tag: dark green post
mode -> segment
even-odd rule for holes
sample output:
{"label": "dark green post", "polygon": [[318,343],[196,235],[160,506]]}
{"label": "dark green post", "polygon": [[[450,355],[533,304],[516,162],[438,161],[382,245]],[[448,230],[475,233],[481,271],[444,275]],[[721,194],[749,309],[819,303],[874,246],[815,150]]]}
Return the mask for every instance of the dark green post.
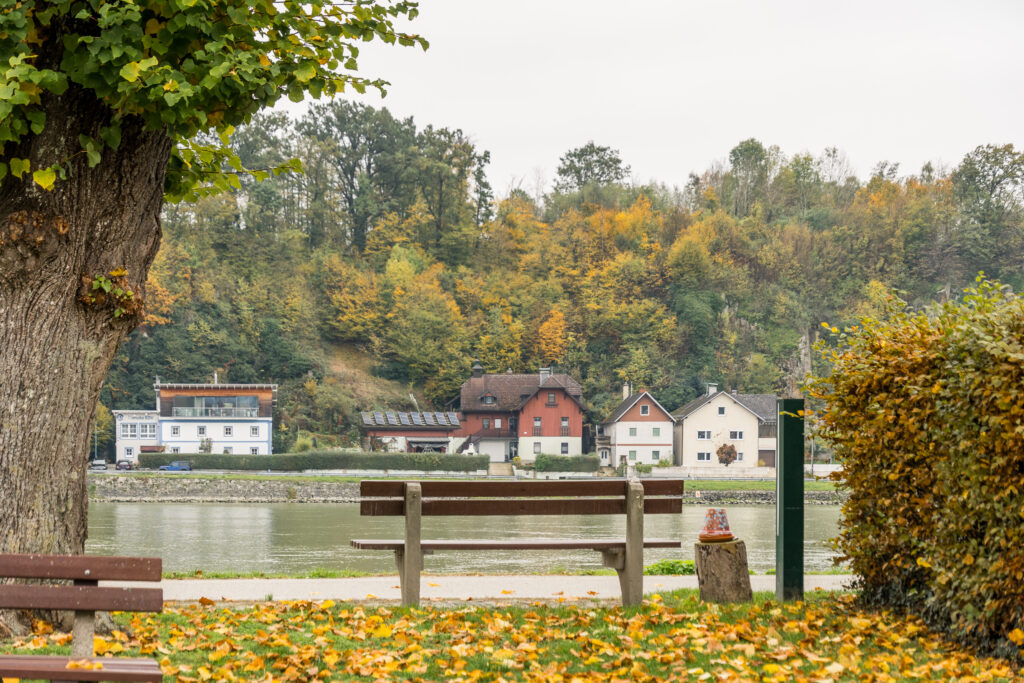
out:
{"label": "dark green post", "polygon": [[776,575],[776,599],[780,601],[803,600],[804,486],[804,399],[778,399],[777,490]]}

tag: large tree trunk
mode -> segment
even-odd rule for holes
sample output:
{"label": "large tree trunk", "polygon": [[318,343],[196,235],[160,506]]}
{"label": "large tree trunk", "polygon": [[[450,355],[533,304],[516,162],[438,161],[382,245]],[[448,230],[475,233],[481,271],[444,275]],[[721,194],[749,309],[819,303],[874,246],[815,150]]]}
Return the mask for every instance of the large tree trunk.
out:
{"label": "large tree trunk", "polygon": [[[0,182],[0,502],[0,552],[83,553],[87,530],[86,473],[91,420],[100,389],[118,345],[141,318],[142,287],[160,240],[159,214],[171,141],[162,131],[144,131],[137,118],[122,119],[122,142],[117,150],[105,149],[100,165],[90,169],[78,143],[80,133],[99,140],[100,127],[109,124],[106,107],[73,85],[63,96],[43,100],[48,119],[44,131],[5,148],[2,160],[30,158],[33,170],[64,161],[71,172],[49,192],[34,184],[29,173],[19,180],[9,175]],[[121,269],[128,272],[122,279],[134,292],[133,300],[119,303],[109,296],[87,301],[93,279]]]}

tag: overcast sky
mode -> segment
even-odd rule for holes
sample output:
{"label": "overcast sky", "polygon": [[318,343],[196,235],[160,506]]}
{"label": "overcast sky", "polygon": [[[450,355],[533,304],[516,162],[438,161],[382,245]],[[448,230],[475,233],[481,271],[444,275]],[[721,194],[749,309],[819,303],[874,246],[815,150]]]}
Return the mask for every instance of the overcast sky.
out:
{"label": "overcast sky", "polygon": [[430,50],[367,46],[359,65],[362,73],[391,81],[387,98],[367,94],[359,101],[388,108],[399,117],[413,116],[417,124],[461,128],[479,147],[492,153],[489,177],[499,197],[516,185],[534,193],[539,179],[550,185],[561,154],[590,140],[619,150],[637,182],[658,181],[682,187],[690,172],[701,172],[749,136],[780,147],[788,155],[839,146],[862,177],[881,159],[900,163],[900,173],[916,173],[927,160],[953,167],[966,152],[985,142],[1024,146],[1024,20],[1024,1],[930,1],[691,0],[420,0],[421,14],[407,29],[429,38]]}

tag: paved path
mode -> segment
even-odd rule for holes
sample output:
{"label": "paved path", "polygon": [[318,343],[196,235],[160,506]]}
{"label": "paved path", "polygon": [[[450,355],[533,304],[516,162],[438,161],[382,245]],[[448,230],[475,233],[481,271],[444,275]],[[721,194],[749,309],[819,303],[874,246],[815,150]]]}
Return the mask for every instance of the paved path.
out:
{"label": "paved path", "polygon": [[[400,601],[399,579],[395,576],[328,579],[208,579],[163,580],[164,600],[173,601],[195,601],[202,597],[217,600],[251,601],[274,600],[335,600],[354,601],[367,600]],[[618,600],[621,595],[618,579],[614,576],[524,575],[424,575],[421,585],[421,598],[425,601],[484,601],[488,602],[523,600]],[[644,576],[644,593],[697,587],[696,576]],[[842,590],[851,579],[849,575],[807,575],[805,579],[805,589]],[[774,591],[776,576],[750,576],[753,591]],[[103,585],[128,585],[117,582],[103,582]]]}

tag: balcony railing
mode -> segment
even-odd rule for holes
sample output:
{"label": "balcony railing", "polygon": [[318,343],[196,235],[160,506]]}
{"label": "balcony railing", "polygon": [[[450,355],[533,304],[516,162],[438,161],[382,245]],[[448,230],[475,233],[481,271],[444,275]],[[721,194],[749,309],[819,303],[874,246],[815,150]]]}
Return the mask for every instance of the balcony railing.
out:
{"label": "balcony railing", "polygon": [[255,408],[206,408],[183,407],[174,407],[171,414],[175,417],[209,417],[232,418],[251,418],[258,417],[259,410]]}
{"label": "balcony railing", "polygon": [[564,426],[560,427],[560,436],[567,437],[565,436],[570,436],[570,428],[567,426]]}
{"label": "balcony railing", "polygon": [[542,436],[542,427],[538,426],[534,426],[533,429],[533,436]]}

